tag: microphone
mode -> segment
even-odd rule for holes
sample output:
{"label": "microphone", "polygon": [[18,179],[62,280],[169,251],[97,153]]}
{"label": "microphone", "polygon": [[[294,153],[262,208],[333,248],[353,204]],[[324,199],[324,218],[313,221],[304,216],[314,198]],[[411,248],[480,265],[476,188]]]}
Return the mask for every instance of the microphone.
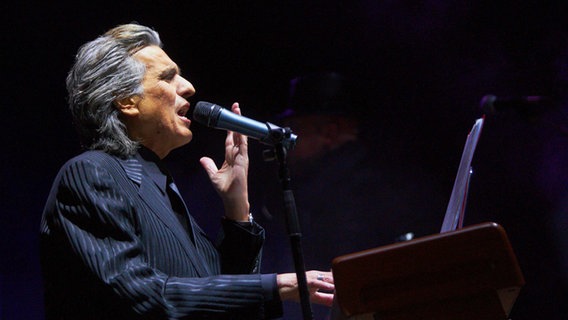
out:
{"label": "microphone", "polygon": [[495,114],[508,109],[513,109],[526,116],[539,114],[545,111],[551,105],[551,100],[549,97],[541,96],[531,96],[508,98],[499,98],[494,95],[485,95],[481,100],[480,107],[486,114]]}
{"label": "microphone", "polygon": [[297,135],[293,134],[289,128],[282,128],[268,122],[264,123],[236,114],[228,110],[210,102],[201,101],[196,104],[193,113],[193,118],[199,123],[212,128],[234,131],[258,140],[263,143],[272,146],[280,143],[288,149],[293,149],[297,140]]}

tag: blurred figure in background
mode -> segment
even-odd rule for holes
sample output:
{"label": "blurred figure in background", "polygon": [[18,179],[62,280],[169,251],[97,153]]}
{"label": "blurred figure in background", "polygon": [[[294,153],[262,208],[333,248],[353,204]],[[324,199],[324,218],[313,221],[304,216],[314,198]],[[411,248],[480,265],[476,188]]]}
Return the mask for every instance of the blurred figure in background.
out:
{"label": "blurred figure in background", "polygon": [[[277,122],[292,129],[299,137],[295,149],[290,151],[289,160],[292,182],[303,238],[302,243],[306,267],[330,269],[332,260],[338,256],[437,232],[444,214],[427,194],[421,182],[407,181],[397,174],[389,171],[389,167],[361,137],[363,133],[360,122],[366,111],[365,94],[360,92],[357,83],[338,73],[331,72],[305,75],[291,80],[289,100],[286,108],[278,117]],[[267,252],[290,252],[281,195],[273,175],[265,174],[272,179],[260,184],[265,195],[265,205],[261,219],[264,226],[270,231],[265,246]],[[263,267],[272,270],[289,270],[294,265],[290,254],[283,254],[276,260],[264,260]],[[326,319],[328,311],[314,306],[315,319]]]}

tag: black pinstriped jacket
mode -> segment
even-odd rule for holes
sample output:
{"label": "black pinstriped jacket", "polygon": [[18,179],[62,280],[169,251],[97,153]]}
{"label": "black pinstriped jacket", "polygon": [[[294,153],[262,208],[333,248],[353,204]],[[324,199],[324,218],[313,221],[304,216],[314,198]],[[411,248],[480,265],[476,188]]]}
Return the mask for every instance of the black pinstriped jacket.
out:
{"label": "black pinstriped jacket", "polygon": [[280,302],[275,294],[275,275],[259,275],[260,254],[265,230],[255,224],[252,230],[228,221],[223,222],[223,240],[217,245],[212,243],[191,217],[189,218],[194,237],[193,241],[180,223],[170,206],[164,202],[163,192],[146,172],[136,156],[124,160],[99,151],[88,151],[70,160],[63,166],[55,180],[44,210],[41,225],[41,260],[44,279],[46,315],[48,319],[164,319],[263,318],[265,309],[280,309]]}

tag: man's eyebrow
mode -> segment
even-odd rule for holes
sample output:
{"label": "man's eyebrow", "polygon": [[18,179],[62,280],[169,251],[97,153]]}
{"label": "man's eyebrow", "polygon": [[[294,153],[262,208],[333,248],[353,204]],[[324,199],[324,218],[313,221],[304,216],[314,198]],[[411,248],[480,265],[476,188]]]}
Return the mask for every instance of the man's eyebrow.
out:
{"label": "man's eyebrow", "polygon": [[161,79],[172,79],[177,73],[177,75],[181,75],[181,71],[178,66],[171,66],[160,72],[159,77]]}

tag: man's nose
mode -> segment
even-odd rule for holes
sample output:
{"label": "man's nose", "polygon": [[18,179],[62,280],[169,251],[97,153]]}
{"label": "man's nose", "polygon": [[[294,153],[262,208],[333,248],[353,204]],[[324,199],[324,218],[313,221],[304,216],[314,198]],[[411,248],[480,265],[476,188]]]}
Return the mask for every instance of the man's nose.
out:
{"label": "man's nose", "polygon": [[185,98],[186,98],[190,97],[194,95],[196,91],[194,87],[189,81],[184,78],[180,76],[179,75],[179,79],[177,87],[177,94]]}

